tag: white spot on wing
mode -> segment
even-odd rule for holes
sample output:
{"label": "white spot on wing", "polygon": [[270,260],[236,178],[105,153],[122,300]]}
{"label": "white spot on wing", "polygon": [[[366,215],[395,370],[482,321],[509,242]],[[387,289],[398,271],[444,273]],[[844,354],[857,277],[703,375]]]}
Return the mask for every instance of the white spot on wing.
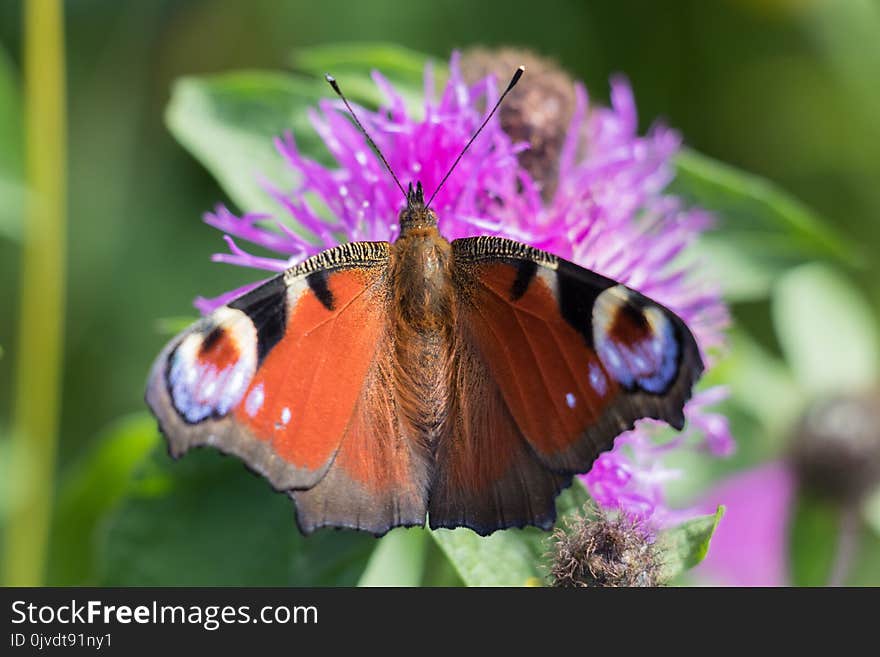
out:
{"label": "white spot on wing", "polygon": [[210,374],[206,376],[212,376],[212,378],[206,378],[206,383],[202,391],[202,397],[208,399],[213,397],[217,389],[217,383],[216,379]]}
{"label": "white spot on wing", "polygon": [[228,385],[231,390],[238,394],[245,382],[245,373],[244,369],[240,368],[235,368],[233,373],[232,378]]}
{"label": "white spot on wing", "polygon": [[605,396],[607,389],[607,383],[606,378],[598,364],[592,361],[589,366],[589,373],[590,383],[592,387],[600,396]]}
{"label": "white spot on wing", "polygon": [[575,395],[570,392],[566,394],[566,403],[568,407],[573,409],[576,405],[576,400],[577,402]]}
{"label": "white spot on wing", "polygon": [[264,396],[263,385],[261,382],[250,391],[245,402],[245,409],[249,416],[254,417],[263,405],[264,401]]}

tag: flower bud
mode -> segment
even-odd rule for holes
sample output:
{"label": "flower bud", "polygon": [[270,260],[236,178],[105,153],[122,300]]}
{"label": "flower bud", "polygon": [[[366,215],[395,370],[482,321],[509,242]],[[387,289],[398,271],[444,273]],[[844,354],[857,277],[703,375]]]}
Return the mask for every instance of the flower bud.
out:
{"label": "flower bud", "polygon": [[797,426],[792,440],[790,456],[801,485],[810,491],[843,502],[856,502],[880,484],[880,392],[840,396],[817,403],[806,412]]}
{"label": "flower bud", "polygon": [[602,587],[657,586],[662,584],[660,576],[660,559],[650,533],[637,519],[622,513],[614,517],[607,516],[602,512],[587,508],[583,515],[579,515],[565,525],[565,529],[557,528],[553,535],[552,562],[550,573],[552,586],[561,587]]}
{"label": "flower bud", "polygon": [[498,81],[506,81],[519,64],[525,66],[529,84],[520,84],[513,90],[498,110],[503,131],[515,142],[526,142],[530,147],[518,155],[519,163],[541,187],[543,199],[548,200],[553,196],[557,183],[559,158],[575,105],[574,81],[550,60],[539,57],[530,51],[508,48],[493,50],[477,48],[465,52],[461,61],[463,77],[471,84],[493,73]]}

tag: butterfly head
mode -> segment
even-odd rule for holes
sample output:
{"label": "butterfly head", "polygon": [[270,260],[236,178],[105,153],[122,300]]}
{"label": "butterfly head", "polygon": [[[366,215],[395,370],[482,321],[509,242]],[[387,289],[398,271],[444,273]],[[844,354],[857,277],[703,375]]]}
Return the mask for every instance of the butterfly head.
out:
{"label": "butterfly head", "polygon": [[401,211],[399,218],[399,223],[402,234],[411,229],[422,229],[436,227],[437,223],[437,215],[426,206],[423,190],[420,181],[415,187],[410,183],[406,194],[407,204],[405,208]]}

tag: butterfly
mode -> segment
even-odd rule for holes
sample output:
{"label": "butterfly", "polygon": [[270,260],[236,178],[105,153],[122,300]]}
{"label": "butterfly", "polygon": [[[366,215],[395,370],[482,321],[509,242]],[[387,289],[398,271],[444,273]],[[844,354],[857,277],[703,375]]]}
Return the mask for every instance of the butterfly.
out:
{"label": "butterfly", "polygon": [[175,459],[194,447],[211,446],[236,457],[294,500],[298,526],[305,535],[327,526],[364,530],[378,536],[397,526],[468,527],[483,536],[504,528],[534,525],[548,530],[556,520],[555,497],[641,418],[656,418],[682,430],[685,421],[683,408],[704,368],[697,344],[686,324],[668,308],[617,282],[526,244],[492,235],[446,241],[420,183],[407,189],[396,242],[346,242],[301,262],[208,315],[171,340],[154,361],[145,396]]}

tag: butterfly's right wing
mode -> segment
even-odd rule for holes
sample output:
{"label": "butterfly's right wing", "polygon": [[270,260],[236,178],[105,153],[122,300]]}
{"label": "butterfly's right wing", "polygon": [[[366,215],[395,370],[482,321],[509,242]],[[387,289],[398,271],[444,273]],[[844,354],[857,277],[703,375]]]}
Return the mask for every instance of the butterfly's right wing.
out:
{"label": "butterfly's right wing", "polygon": [[550,254],[510,240],[494,237],[458,239],[452,243],[457,301],[456,333],[458,361],[455,395],[456,421],[438,447],[429,513],[431,526],[468,525],[484,534],[503,527],[532,524],[547,528],[555,518],[554,497],[573,475],[587,472],[601,452],[612,448],[614,438],[642,418],[658,418],[681,430],[684,423],[683,408],[703,368],[696,341],[684,322],[671,311],[631,289]]}

